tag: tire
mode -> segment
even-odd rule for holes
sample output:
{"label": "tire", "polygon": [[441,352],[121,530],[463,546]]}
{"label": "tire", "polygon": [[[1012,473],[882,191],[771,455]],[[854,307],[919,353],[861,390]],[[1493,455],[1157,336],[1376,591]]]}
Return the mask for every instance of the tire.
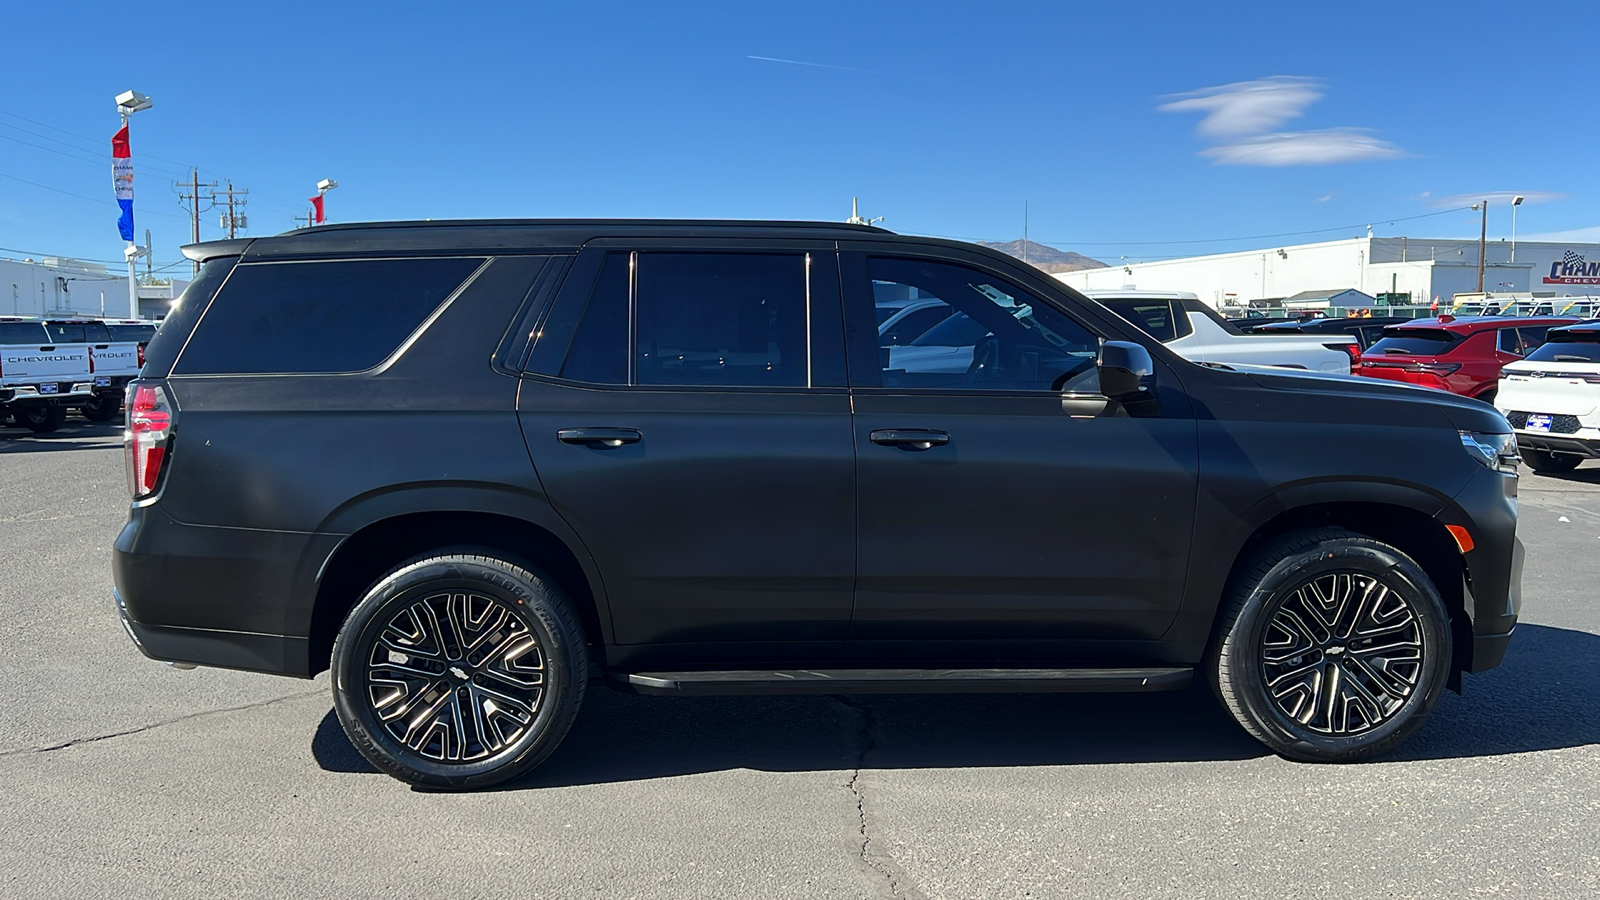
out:
{"label": "tire", "polygon": [[18,411],[14,414],[20,424],[37,434],[54,432],[66,421],[67,408],[59,406],[30,406]]}
{"label": "tire", "polygon": [[1539,473],[1562,473],[1574,470],[1582,461],[1582,457],[1569,454],[1560,454],[1534,449],[1530,449],[1523,452],[1523,459],[1531,469]]}
{"label": "tire", "polygon": [[1497,395],[1497,388],[1492,388],[1479,395],[1475,398],[1487,404],[1494,405]]}
{"label": "tire", "polygon": [[95,394],[92,399],[80,409],[81,414],[89,421],[98,423],[110,421],[116,418],[121,408],[121,401],[117,397],[100,394]]}
{"label": "tire", "polygon": [[1335,527],[1290,533],[1262,547],[1236,572],[1224,601],[1210,667],[1214,687],[1225,706],[1246,731],[1284,757],[1303,761],[1348,762],[1376,756],[1398,745],[1422,723],[1446,685],[1451,669],[1452,635],[1449,616],[1434,584],[1414,561],[1392,546]]}
{"label": "tire", "polygon": [[582,700],[589,671],[583,627],[557,582],[530,567],[470,549],[445,551],[407,562],[380,579],[348,615],[336,640],[331,663],[335,711],[354,747],[377,768],[403,781],[435,789],[464,790],[490,786],[524,774],[548,756],[569,731]]}

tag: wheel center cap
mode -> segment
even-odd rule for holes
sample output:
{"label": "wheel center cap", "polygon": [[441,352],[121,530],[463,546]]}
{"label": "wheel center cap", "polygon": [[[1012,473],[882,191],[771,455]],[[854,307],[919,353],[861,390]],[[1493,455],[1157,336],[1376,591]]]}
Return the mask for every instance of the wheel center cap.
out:
{"label": "wheel center cap", "polygon": [[1343,655],[1346,649],[1344,646],[1334,645],[1326,648],[1324,652],[1329,656],[1336,656]]}
{"label": "wheel center cap", "polygon": [[449,672],[458,679],[465,681],[469,679],[469,674],[458,664],[450,666]]}

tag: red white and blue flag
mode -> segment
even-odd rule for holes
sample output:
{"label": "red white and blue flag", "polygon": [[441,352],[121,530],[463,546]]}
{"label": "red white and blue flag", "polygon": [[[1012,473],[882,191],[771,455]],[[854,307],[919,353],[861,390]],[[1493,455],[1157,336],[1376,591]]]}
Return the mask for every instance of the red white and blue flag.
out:
{"label": "red white and blue flag", "polygon": [[119,231],[123,240],[131,242],[134,238],[133,207],[133,169],[130,150],[128,125],[124,122],[123,126],[112,138],[113,174],[115,196],[121,210],[118,222]]}

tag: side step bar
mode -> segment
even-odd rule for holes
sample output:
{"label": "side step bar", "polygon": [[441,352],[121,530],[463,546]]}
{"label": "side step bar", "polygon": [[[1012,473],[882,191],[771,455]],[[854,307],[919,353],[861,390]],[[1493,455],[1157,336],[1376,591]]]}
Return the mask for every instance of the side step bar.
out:
{"label": "side step bar", "polygon": [[766,671],[762,670],[620,673],[611,675],[617,684],[643,694],[694,695],[949,693],[1058,692],[1132,692],[1178,690],[1188,687],[1194,671],[1188,667],[1167,668],[1073,669],[859,669]]}

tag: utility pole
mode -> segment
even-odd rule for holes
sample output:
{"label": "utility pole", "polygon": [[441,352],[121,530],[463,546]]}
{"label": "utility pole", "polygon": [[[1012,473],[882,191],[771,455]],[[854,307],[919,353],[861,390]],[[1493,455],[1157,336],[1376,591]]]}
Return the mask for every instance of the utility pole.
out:
{"label": "utility pole", "polygon": [[[192,243],[200,243],[200,214],[215,207],[215,192],[217,182],[203,183],[198,182],[198,170],[194,168],[191,172],[190,182],[186,184],[180,181],[174,183],[175,190],[179,193],[181,206],[187,201],[187,209],[190,213],[192,228]],[[198,276],[200,264],[196,261],[193,265],[194,276]],[[204,199],[208,204],[203,210],[199,204]],[[204,195],[200,192],[204,188],[209,192]]]}
{"label": "utility pole", "polygon": [[227,187],[226,191],[216,190],[212,192],[213,199],[222,196],[226,196],[227,211],[222,215],[219,226],[227,231],[229,239],[237,237],[237,230],[248,229],[248,217],[237,211],[241,209],[247,204],[248,189],[235,190],[232,186],[231,179],[226,181]]}
{"label": "utility pole", "polygon": [[1029,201],[1025,198],[1024,223],[1024,235],[1022,247],[1022,259],[1026,264],[1028,261],[1027,257],[1029,238]]}
{"label": "utility pole", "polygon": [[1481,296],[1484,292],[1484,278],[1486,239],[1486,230],[1488,201],[1484,200],[1477,204],[1473,204],[1471,208],[1476,211],[1481,209],[1482,215],[1477,273],[1477,291]]}

